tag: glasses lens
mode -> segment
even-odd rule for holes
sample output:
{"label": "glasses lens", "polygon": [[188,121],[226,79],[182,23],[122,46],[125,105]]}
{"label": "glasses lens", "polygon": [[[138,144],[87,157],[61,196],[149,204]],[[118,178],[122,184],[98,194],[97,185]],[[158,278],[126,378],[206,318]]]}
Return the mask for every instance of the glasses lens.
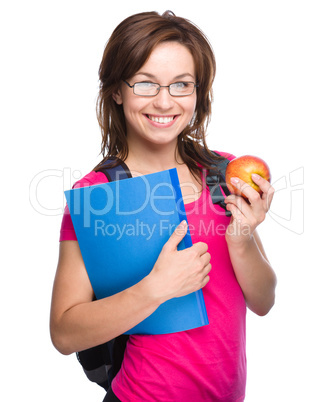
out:
{"label": "glasses lens", "polygon": [[194,91],[195,84],[192,82],[177,82],[170,85],[170,94],[173,96],[182,96],[191,95]]}
{"label": "glasses lens", "polygon": [[159,85],[154,83],[146,82],[141,82],[139,83],[135,83],[133,88],[134,90],[134,94],[144,96],[154,96],[158,93],[159,87]]}

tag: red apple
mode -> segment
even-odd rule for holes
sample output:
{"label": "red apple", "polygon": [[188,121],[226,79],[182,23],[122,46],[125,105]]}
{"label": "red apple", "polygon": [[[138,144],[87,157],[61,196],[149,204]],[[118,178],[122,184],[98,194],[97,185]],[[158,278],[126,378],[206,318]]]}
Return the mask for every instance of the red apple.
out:
{"label": "red apple", "polygon": [[228,187],[230,192],[248,198],[231,184],[230,180],[232,177],[236,177],[242,180],[248,184],[261,194],[262,192],[258,185],[252,180],[252,174],[256,173],[265,179],[270,182],[271,178],[270,171],[268,166],[266,162],[257,156],[245,155],[234,159],[227,165],[226,172],[226,183]]}

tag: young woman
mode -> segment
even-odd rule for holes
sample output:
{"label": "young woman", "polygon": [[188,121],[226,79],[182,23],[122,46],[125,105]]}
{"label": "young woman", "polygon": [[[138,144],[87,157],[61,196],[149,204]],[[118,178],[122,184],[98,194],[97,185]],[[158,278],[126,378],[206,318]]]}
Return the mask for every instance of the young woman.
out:
{"label": "young woman", "polygon": [[[64,355],[102,344],[132,328],[156,310],[159,305],[169,299],[203,289],[210,325],[169,335],[132,335],[128,341],[122,367],[114,380],[105,400],[142,401],[243,401],[245,396],[246,370],[245,337],[246,306],[258,315],[266,315],[274,303],[276,279],[255,228],[265,219],[274,191],[268,182],[255,175],[253,179],[263,191],[262,196],[239,179],[234,178],[234,184],[242,189],[248,200],[232,195],[226,198],[227,208],[233,215],[230,219],[219,206],[214,206],[202,177],[216,158],[207,148],[205,140],[205,127],[210,117],[212,86],[215,73],[215,62],[213,52],[203,33],[192,23],[169,12],[162,15],[153,12],[134,15],[123,21],[115,30],[106,46],[100,69],[100,91],[97,111],[103,137],[102,150],[105,157],[115,156],[125,163],[133,176],[147,174],[172,168],[177,168],[193,243],[193,247],[177,252],[177,246],[185,234],[183,222],[171,236],[163,248],[150,274],[131,288],[102,300],[93,301],[94,295],[82,258],[68,210],[65,211],[61,230],[59,263],[55,279],[51,312],[51,334],[54,345]],[[98,166],[77,185],[91,185],[108,181]],[[230,154],[220,152],[220,158],[233,158]]]}

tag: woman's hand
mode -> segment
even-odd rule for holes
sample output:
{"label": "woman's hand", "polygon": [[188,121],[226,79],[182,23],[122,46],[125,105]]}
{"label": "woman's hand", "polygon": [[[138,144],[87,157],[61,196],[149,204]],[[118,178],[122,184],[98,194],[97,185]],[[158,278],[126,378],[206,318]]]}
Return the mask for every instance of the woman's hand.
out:
{"label": "woman's hand", "polygon": [[184,237],[187,230],[186,220],[178,226],[164,246],[150,274],[145,278],[150,284],[150,288],[156,298],[163,302],[169,299],[186,295],[203,288],[208,282],[209,278],[208,274],[211,270],[210,255],[207,251],[208,247],[206,243],[199,242],[186,249],[178,251],[177,246]]}
{"label": "woman's hand", "polygon": [[252,238],[253,233],[258,225],[263,222],[270,207],[274,193],[274,189],[271,184],[259,175],[253,174],[252,177],[253,181],[259,186],[262,191],[261,195],[249,185],[237,177],[231,179],[232,184],[240,190],[247,197],[248,201],[241,196],[233,195],[226,197],[225,201],[227,205],[227,209],[232,213],[232,218],[227,230],[226,237],[228,241],[237,243],[246,241]]}

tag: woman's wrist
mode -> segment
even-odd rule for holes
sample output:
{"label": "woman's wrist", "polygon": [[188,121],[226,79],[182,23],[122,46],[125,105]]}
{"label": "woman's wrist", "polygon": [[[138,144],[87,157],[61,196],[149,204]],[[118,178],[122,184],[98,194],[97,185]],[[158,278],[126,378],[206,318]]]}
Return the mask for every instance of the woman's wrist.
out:
{"label": "woman's wrist", "polygon": [[249,248],[253,246],[254,242],[254,237],[252,233],[251,234],[249,233],[245,235],[240,236],[232,234],[230,234],[227,232],[225,236],[229,251],[232,249],[233,250],[240,252],[246,252]]}
{"label": "woman's wrist", "polygon": [[146,302],[153,308],[158,308],[165,300],[160,294],[158,285],[155,281],[155,276],[153,271],[149,274],[133,287],[133,290],[138,293],[144,297]]}

